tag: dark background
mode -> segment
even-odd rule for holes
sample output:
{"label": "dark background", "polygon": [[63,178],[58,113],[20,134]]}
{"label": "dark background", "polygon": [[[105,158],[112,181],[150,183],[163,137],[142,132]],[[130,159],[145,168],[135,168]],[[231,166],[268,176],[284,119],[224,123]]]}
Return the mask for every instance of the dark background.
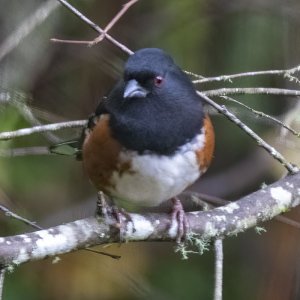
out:
{"label": "dark background", "polygon": [[[300,3],[296,0],[254,0],[208,1],[184,0],[146,1],[141,0],[131,8],[109,33],[132,50],[147,47],[161,47],[171,54],[182,68],[205,76],[210,76],[260,70],[289,68],[300,64]],[[212,299],[214,280],[214,264],[213,247],[202,255],[194,255],[184,262],[171,243],[140,243],[110,246],[105,250],[123,256],[119,261],[84,251],[63,255],[59,263],[53,265],[51,259],[22,265],[5,278],[4,299]],[[106,40],[92,48],[81,45],[57,44],[50,42],[50,38],[92,40],[98,35],[64,7],[58,7],[13,50],[0,60],[0,96],[8,92],[17,103],[24,101],[30,105],[35,116],[44,123],[83,119],[93,112],[100,98],[107,93],[120,75],[127,55]],[[70,157],[41,155],[9,158],[0,156],[0,203],[44,226],[51,226],[91,215],[94,209],[96,192],[84,173],[81,164]],[[224,240],[224,299],[257,299],[272,300],[299,299],[299,258],[300,234],[298,229],[273,221],[263,225],[268,231],[260,236],[253,230]],[[216,149],[214,161],[208,173],[192,188],[197,191],[233,200],[260,188],[262,183],[269,183],[285,175],[285,170],[268,156],[243,132],[224,118],[212,112],[216,133]],[[268,121],[260,119],[236,105],[226,103],[247,124],[278,149],[291,161],[299,164],[299,140]],[[299,130],[300,124],[298,99],[279,96],[248,95],[235,97],[246,104],[290,123]],[[0,0],[0,56],[7,38],[45,1]],[[71,1],[80,10],[103,28],[126,1],[82,1]],[[248,87],[255,86],[297,88],[297,84],[279,76],[262,76],[198,86],[203,90],[221,87]],[[2,102],[0,104],[0,131],[11,130],[31,126],[15,107]],[[19,147],[46,146],[52,144],[42,134],[0,142],[1,150]],[[0,216],[0,236],[16,234],[32,230],[17,222]],[[66,130],[56,133],[62,140],[77,137],[79,130]],[[300,216],[300,210],[296,209],[287,215],[297,220]]]}

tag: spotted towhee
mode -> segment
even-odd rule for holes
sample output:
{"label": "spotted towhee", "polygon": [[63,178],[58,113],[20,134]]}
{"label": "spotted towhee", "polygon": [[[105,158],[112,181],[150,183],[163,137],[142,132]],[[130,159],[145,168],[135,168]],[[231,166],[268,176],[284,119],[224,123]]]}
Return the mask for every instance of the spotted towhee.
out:
{"label": "spotted towhee", "polygon": [[192,184],[207,170],[212,158],[214,147],[214,132],[209,116],[203,112],[203,100],[198,96],[190,79],[174,62],[172,58],[162,50],[154,48],[146,48],[135,52],[126,62],[123,76],[110,93],[98,106],[95,112],[90,118],[81,140],[81,151],[78,155],[83,161],[84,168],[90,179],[97,189],[102,191],[113,199],[120,208],[127,204],[148,207],[159,206],[162,202],[173,199],[173,206],[172,221],[179,221],[178,240],[180,240],[186,228],[186,223],[182,205],[176,196]]}

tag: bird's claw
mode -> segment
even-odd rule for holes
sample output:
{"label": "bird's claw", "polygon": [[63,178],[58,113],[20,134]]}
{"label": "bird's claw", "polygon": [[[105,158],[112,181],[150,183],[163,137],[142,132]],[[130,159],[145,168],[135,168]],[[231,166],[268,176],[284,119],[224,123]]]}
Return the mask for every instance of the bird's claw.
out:
{"label": "bird's claw", "polygon": [[103,192],[99,191],[98,194],[97,209],[96,214],[104,218],[106,223],[118,229],[119,230],[120,242],[124,242],[125,240],[125,227],[126,221],[132,221],[132,219],[130,215],[122,208],[117,207],[116,205],[111,205],[113,206],[108,205]]}
{"label": "bird's claw", "polygon": [[189,225],[181,202],[178,198],[173,198],[172,201],[173,203],[171,217],[171,225],[173,228],[173,224],[177,223],[178,228],[177,232],[176,241],[177,243],[181,243],[186,237],[187,233],[189,229]]}

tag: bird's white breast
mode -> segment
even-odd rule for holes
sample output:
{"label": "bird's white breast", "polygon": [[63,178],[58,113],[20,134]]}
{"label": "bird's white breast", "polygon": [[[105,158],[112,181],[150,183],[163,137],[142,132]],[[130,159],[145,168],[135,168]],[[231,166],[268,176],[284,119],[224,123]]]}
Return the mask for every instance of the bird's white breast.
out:
{"label": "bird's white breast", "polygon": [[127,151],[123,150],[120,154],[120,159],[121,163],[130,162],[131,166],[130,169],[123,173],[117,172],[113,172],[111,180],[112,186],[110,192],[117,202],[127,202],[131,204],[145,206],[156,206],[165,201],[179,194],[198,179],[201,174],[195,151],[200,150],[204,145],[204,135],[202,132],[186,144],[182,146],[171,156],[154,154],[152,153],[140,155],[135,151]]}

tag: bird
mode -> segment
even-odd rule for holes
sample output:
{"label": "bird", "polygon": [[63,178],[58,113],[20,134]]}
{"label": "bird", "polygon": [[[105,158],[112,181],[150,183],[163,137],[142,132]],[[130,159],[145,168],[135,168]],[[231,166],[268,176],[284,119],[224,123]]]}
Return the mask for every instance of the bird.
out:
{"label": "bird", "polygon": [[198,95],[190,78],[174,61],[172,57],[163,50],[158,48],[143,48],[131,55],[125,63],[123,75],[110,92],[98,105],[95,111],[89,119],[80,139],[77,158],[82,160],[85,172],[98,191],[102,192],[112,198],[117,207],[155,207],[171,199],[172,205],[172,222],[178,222],[177,242],[180,242],[186,232],[188,226],[183,207],[178,196],[198,179],[208,168],[213,157],[215,140],[213,126],[209,116],[204,111],[204,100]]}

